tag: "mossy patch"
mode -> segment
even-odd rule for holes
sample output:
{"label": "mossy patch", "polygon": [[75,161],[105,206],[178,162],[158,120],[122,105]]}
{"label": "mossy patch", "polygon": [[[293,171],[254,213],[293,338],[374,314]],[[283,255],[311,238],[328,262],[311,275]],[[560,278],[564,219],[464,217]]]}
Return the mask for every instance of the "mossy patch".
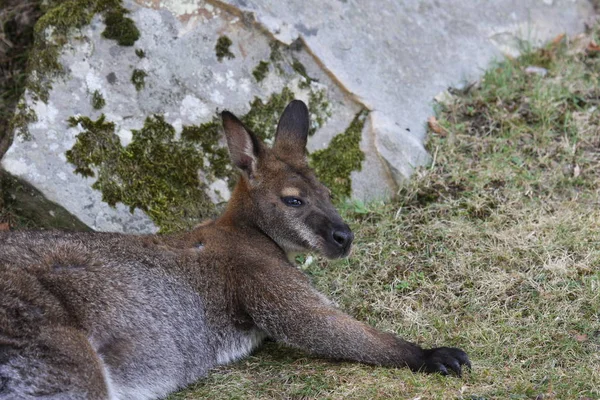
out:
{"label": "mossy patch", "polygon": [[124,46],[133,46],[135,42],[139,39],[140,33],[133,20],[124,15],[129,11],[122,7],[115,7],[114,9],[107,12],[104,17],[104,20],[106,27],[102,34],[103,37],[109,39],[116,40],[119,45]]}
{"label": "mossy patch", "polygon": [[310,114],[310,119],[309,136],[314,135],[319,128],[331,117],[331,106],[327,98],[326,92],[325,88],[320,90],[311,90],[309,97],[308,106]]}
{"label": "mossy patch", "polygon": [[270,54],[269,58],[272,63],[278,63],[283,61],[283,56],[280,42],[274,40],[269,43],[270,50]]}
{"label": "mossy patch", "polygon": [[229,155],[227,149],[218,145],[221,134],[221,117],[215,116],[212,121],[196,126],[184,126],[182,132],[182,140],[185,142],[193,143],[200,147],[203,153],[209,167],[204,169],[205,175],[211,180],[220,179],[224,179],[233,184],[235,180],[232,167],[230,166]]}
{"label": "mossy patch", "polygon": [[[273,140],[276,130],[277,124],[282,113],[285,108],[291,101],[295,99],[295,95],[293,91],[287,87],[284,87],[281,92],[272,94],[266,102],[257,97],[250,103],[250,111],[241,118],[242,122],[263,140],[270,142]],[[331,115],[330,106],[326,96],[325,89],[317,91],[310,92],[310,100],[308,106],[311,117],[311,125],[309,129],[309,134],[312,135],[316,130],[320,128]]]}
{"label": "mossy patch", "polygon": [[262,140],[271,143],[275,135],[277,124],[282,113],[288,103],[292,101],[295,97],[294,92],[285,86],[281,92],[272,94],[266,102],[257,97],[250,103],[250,111],[239,119]]}
{"label": "mossy patch", "polygon": [[92,98],[91,103],[93,107],[93,108],[98,110],[104,107],[106,103],[105,100],[102,95],[97,89],[92,95]]}
{"label": "mossy patch", "polygon": [[[133,23],[129,18],[116,18],[116,14],[122,15],[128,11],[123,7],[121,0],[77,0],[61,1],[55,0],[44,3],[43,8],[44,15],[37,22],[34,29],[34,43],[27,69],[28,80],[26,84],[34,100],[40,100],[47,102],[52,79],[63,73],[63,67],[58,59],[63,46],[67,43],[70,34],[89,24],[95,14],[100,13],[109,18],[106,34],[120,43],[126,44],[134,42],[135,34],[139,37],[139,32]],[[125,24],[123,25],[115,24],[118,22]]]}
{"label": "mossy patch", "polygon": [[141,58],[145,58],[146,55],[144,50],[140,49],[136,49],[135,52],[136,55],[141,59]]}
{"label": "mossy patch", "polygon": [[22,137],[27,140],[30,139],[30,133],[28,128],[29,124],[36,122],[38,119],[36,114],[34,110],[26,104],[24,100],[20,100],[17,106],[10,122],[9,130]]}
{"label": "mossy patch", "polygon": [[260,61],[259,63],[254,69],[252,73],[255,78],[257,82],[260,82],[265,78],[269,71],[269,62],[264,61]]}
{"label": "mossy patch", "polygon": [[223,58],[227,57],[229,60],[236,56],[230,51],[230,46],[233,44],[230,38],[224,35],[219,37],[215,46],[215,50],[218,61],[222,62]]}
{"label": "mossy patch", "polygon": [[365,158],[364,154],[360,149],[360,143],[363,129],[368,112],[362,109],[355,117],[345,132],[336,135],[326,149],[319,150],[310,154],[310,163],[320,180],[331,189],[336,198],[341,199],[350,197],[351,193],[351,171],[361,171],[361,165]]}
{"label": "mossy patch", "polygon": [[[67,160],[76,167],[75,172],[84,176],[97,178],[92,188],[101,191],[103,200],[113,207],[119,202],[129,206],[132,213],[135,208],[142,210],[161,228],[161,232],[172,232],[190,228],[213,213],[215,207],[205,193],[204,186],[198,179],[198,171],[204,169],[204,155],[202,149],[215,150],[211,147],[198,147],[195,143],[200,137],[200,132],[188,129],[183,140],[175,140],[175,129],[160,116],[156,115],[147,118],[142,129],[133,131],[132,142],[124,148],[115,132],[115,124],[109,121],[102,115],[98,120],[94,121],[87,117],[71,117],[68,122],[72,126],[79,125],[85,130],[77,136],[77,140],[73,148],[66,153]],[[216,152],[220,158],[225,155],[221,152]]]}
{"label": "mossy patch", "polygon": [[305,79],[299,83],[299,88],[302,89],[310,87],[311,83],[316,80],[308,76],[305,66],[298,60],[294,58],[292,64],[292,69]]}
{"label": "mossy patch", "polygon": [[[98,177],[92,187],[102,192],[103,200],[113,207],[118,201],[128,205],[132,211],[137,208],[146,212],[162,232],[170,232],[189,228],[214,213],[215,207],[205,193],[206,185],[198,179],[198,171],[202,171],[204,180],[209,183],[221,178],[232,187],[235,183],[235,172],[230,165],[227,149],[218,144],[222,134],[220,117],[216,115],[211,121],[198,126],[183,126],[181,140],[174,140],[174,128],[160,116],[148,117],[142,130],[134,131],[132,142],[124,148],[115,132],[115,124],[107,120],[102,115],[96,122],[87,117],[72,117],[69,121],[71,127],[80,124],[84,131],[77,136],[76,144],[66,154],[68,161],[76,167],[75,173],[90,177]],[[256,98],[252,101],[250,111],[239,118],[265,142],[272,142],[278,121],[285,107],[296,96],[287,86],[279,93],[275,93],[265,101]],[[309,105],[310,114],[322,115],[327,108],[324,93]]]}
{"label": "mossy patch", "polygon": [[145,78],[147,77],[147,73],[145,71],[137,69],[134,69],[132,73],[131,81],[134,85],[137,91],[138,91],[142,90],[145,86]]}

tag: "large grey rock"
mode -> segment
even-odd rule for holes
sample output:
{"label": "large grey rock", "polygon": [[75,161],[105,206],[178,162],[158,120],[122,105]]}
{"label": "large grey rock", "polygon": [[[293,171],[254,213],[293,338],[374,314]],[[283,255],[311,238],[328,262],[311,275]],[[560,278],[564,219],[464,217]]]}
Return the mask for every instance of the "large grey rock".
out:
{"label": "large grey rock", "polygon": [[[180,213],[188,225],[203,215],[193,207],[171,210],[169,203],[178,203],[178,198],[159,199],[145,208],[131,199],[119,201],[111,208],[104,199],[108,189],[98,190],[91,186],[108,173],[102,166],[90,165],[88,177],[78,174],[66,155],[81,138],[85,123],[69,124],[68,118],[82,116],[96,122],[103,113],[107,122],[113,123],[119,150],[126,155],[138,144],[135,132],[144,129],[146,118],[158,113],[175,130],[174,147],[179,145],[184,127],[210,123],[218,111],[226,108],[240,115],[254,112],[254,98],[267,102],[287,90],[305,101],[312,100],[317,131],[309,140],[310,152],[327,148],[332,138],[345,130],[362,108],[370,109],[359,145],[365,156],[361,169],[351,172],[353,197],[369,199],[387,197],[414,169],[430,159],[423,146],[426,119],[432,112],[432,97],[449,87],[477,78],[493,59],[517,52],[522,39],[538,44],[564,32],[571,34],[583,31],[584,21],[593,11],[587,0],[498,0],[493,2],[464,0],[351,1],[339,0],[228,0],[223,2],[187,0],[126,0],[124,4],[142,35],[133,47],[124,47],[102,37],[103,19],[97,15],[88,26],[73,34],[60,57],[67,74],[53,82],[46,104],[27,91],[23,102],[36,113],[38,120],[29,124],[30,139],[18,135],[1,164],[11,174],[29,182],[52,201],[61,205],[95,230],[138,232],[155,232],[165,220],[154,211],[157,203],[166,210],[169,230]],[[205,195],[216,204],[228,199],[231,175],[227,172],[213,172],[206,155],[198,176]],[[231,39],[234,58],[217,59],[214,46],[222,35]],[[266,77],[259,83],[252,73],[262,60],[270,62]],[[131,80],[134,69],[145,72],[144,85],[137,90]],[[93,93],[100,94],[107,103],[99,110],[92,106]],[[113,188],[126,184],[129,179],[121,176],[111,180]],[[291,47],[274,51],[274,39]],[[144,58],[136,54],[136,48],[145,51]],[[272,123],[264,129],[272,130]]]}
{"label": "large grey rock", "polygon": [[[247,25],[235,15],[207,4],[193,6],[185,2],[170,2],[171,10],[163,8],[156,9],[125,2],[141,34],[134,47],[124,47],[102,37],[104,23],[98,15],[72,39],[62,53],[60,61],[66,67],[66,74],[53,82],[47,103],[35,99],[31,92],[26,92],[25,102],[37,114],[37,121],[28,125],[29,137],[17,136],[2,160],[2,166],[10,173],[31,183],[53,201],[62,205],[90,227],[103,231],[154,232],[158,230],[157,221],[137,207],[119,202],[112,208],[103,199],[104,193],[91,187],[103,173],[96,165],[91,167],[94,177],[84,177],[74,172],[75,168],[67,159],[66,153],[74,147],[78,136],[85,130],[82,124],[68,124],[69,117],[86,116],[95,122],[103,113],[107,122],[115,124],[114,132],[119,138],[120,146],[128,148],[134,138],[134,131],[143,129],[147,116],[159,114],[174,128],[176,137],[180,135],[184,126],[196,126],[213,121],[218,111],[226,108],[241,116],[248,113],[255,98],[268,102],[272,95],[280,95],[286,87],[293,94],[286,102],[295,97],[303,100],[312,107],[314,102],[312,96],[324,94],[325,100],[313,116],[313,122],[323,119],[316,134],[310,138],[310,149],[325,148],[331,138],[346,129],[361,106],[343,93],[305,50],[277,49],[277,61],[270,63],[269,71],[260,83],[253,77],[253,69],[262,61],[273,57],[273,38],[259,30]],[[229,179],[212,176],[209,168],[199,172],[206,194],[215,204],[229,199]],[[227,36],[234,44],[229,48],[235,57],[218,60],[215,54],[215,45],[221,36]],[[131,81],[135,69],[145,73],[143,88],[137,89]],[[106,103],[100,110],[92,106],[93,93],[100,94]],[[294,68],[295,62],[307,71],[300,74]],[[188,225],[205,216],[198,212]],[[146,55],[139,57],[135,49],[142,49]],[[315,80],[308,84],[303,73]],[[371,153],[372,162],[378,163],[375,153]],[[180,199],[167,199],[175,203]]]}
{"label": "large grey rock", "polygon": [[340,83],[370,110],[375,110],[372,114],[375,147],[388,164],[397,182],[407,178],[415,166],[421,165],[429,159],[422,145],[425,134],[425,123],[432,110],[431,103],[434,96],[449,86],[459,86],[465,82],[479,77],[492,60],[500,58],[505,54],[517,55],[524,40],[534,45],[539,45],[561,33],[574,34],[584,30],[584,21],[593,14],[592,4],[587,0],[409,0],[402,1],[392,0],[365,1],[361,0],[295,0],[290,1],[268,0],[223,0],[228,4],[254,14],[257,21],[283,42],[290,43],[301,36],[312,52]]}

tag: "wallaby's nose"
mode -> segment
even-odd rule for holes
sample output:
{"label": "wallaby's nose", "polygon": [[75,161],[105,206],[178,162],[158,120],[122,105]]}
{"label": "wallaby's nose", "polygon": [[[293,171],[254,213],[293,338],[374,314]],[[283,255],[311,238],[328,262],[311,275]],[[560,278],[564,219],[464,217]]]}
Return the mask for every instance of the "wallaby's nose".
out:
{"label": "wallaby's nose", "polygon": [[347,225],[343,229],[334,229],[333,233],[332,233],[334,241],[341,247],[346,248],[353,242],[354,235]]}

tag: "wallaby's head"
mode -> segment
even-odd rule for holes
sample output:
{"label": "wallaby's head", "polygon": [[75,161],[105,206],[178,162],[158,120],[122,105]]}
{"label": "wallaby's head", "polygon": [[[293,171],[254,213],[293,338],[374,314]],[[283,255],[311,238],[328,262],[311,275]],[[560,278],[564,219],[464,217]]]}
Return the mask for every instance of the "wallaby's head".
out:
{"label": "wallaby's head", "polygon": [[294,100],[285,109],[280,119],[272,148],[266,146],[230,112],[226,111],[222,113],[223,124],[232,161],[241,172],[241,177],[230,201],[229,207],[232,215],[248,220],[236,222],[251,224],[257,227],[274,240],[286,253],[290,253],[310,250],[319,252],[330,258],[345,257],[349,252],[354,235],[331,204],[331,191],[318,181],[313,171],[309,168],[306,153],[306,146],[309,124],[309,116],[307,107],[302,101]]}

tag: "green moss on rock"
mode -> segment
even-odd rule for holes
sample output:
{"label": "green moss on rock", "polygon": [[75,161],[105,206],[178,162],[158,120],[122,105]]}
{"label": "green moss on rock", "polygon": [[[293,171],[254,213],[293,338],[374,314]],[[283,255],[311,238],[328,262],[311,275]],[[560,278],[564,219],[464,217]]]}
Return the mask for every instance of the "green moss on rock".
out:
{"label": "green moss on rock", "polygon": [[221,124],[221,120],[219,116],[215,116],[212,121],[198,126],[184,126],[182,132],[182,140],[199,145],[210,167],[204,169],[205,173],[211,180],[218,179],[223,179],[228,180],[231,184],[235,183],[233,170],[230,165],[229,156],[227,149],[223,147],[219,146],[219,140],[222,134]]}
{"label": "green moss on rock", "polygon": [[22,99],[17,105],[14,113],[11,119],[9,129],[11,131],[27,140],[30,139],[30,133],[28,128],[29,124],[36,122],[38,119],[36,114],[34,110],[29,107]]}
{"label": "green moss on rock", "polygon": [[271,51],[270,52],[270,61],[274,63],[278,63],[283,61],[283,55],[281,50],[281,46],[280,42],[274,40],[270,42],[269,46]]}
{"label": "green moss on rock", "polygon": [[[235,183],[235,171],[230,165],[227,149],[221,146],[222,131],[220,116],[216,114],[211,121],[198,126],[184,126],[180,140],[174,140],[175,129],[159,116],[148,117],[142,130],[133,131],[132,142],[124,148],[115,132],[115,124],[106,120],[104,116],[95,121],[87,117],[74,117],[69,120],[70,126],[81,125],[84,131],[78,135],[75,145],[66,154],[68,161],[75,166],[75,172],[84,176],[97,178],[93,188],[102,192],[103,200],[113,206],[118,202],[128,205],[132,211],[136,208],[144,211],[164,233],[189,228],[214,213],[215,207],[206,194],[206,186],[198,177],[198,171],[202,171],[205,182],[212,182],[218,179],[226,180],[231,188]],[[287,87],[279,93],[275,93],[265,101],[255,98],[252,102],[250,111],[239,118],[263,140],[272,141],[278,121],[285,107],[296,95]],[[310,115],[323,115],[328,106],[325,93],[320,93],[310,104]],[[319,119],[314,128],[318,128],[324,119]]]}
{"label": "green moss on rock", "polygon": [[205,193],[203,184],[198,180],[198,171],[203,169],[203,153],[195,144],[189,129],[186,134],[187,140],[175,140],[175,129],[160,116],[147,117],[143,129],[133,131],[132,142],[124,148],[121,144],[119,138],[115,133],[115,124],[106,120],[103,114],[98,120],[94,121],[87,117],[72,117],[69,121],[71,126],[81,125],[84,131],[78,135],[75,145],[66,154],[68,161],[76,167],[75,172],[84,176],[96,177],[96,181],[91,187],[102,192],[103,201],[114,207],[119,201],[129,206],[132,213],[135,208],[142,210],[161,228],[161,232],[171,232],[190,228],[213,213],[215,207]]}
{"label": "green moss on rock", "polygon": [[270,42],[269,47],[270,45],[270,54],[269,58],[271,63],[275,68],[280,75],[284,74],[284,68],[281,66],[284,62],[284,54],[282,50],[282,44],[276,40]]}
{"label": "green moss on rock", "polygon": [[270,142],[273,140],[276,130],[277,124],[282,113],[288,103],[292,101],[295,97],[294,93],[289,88],[284,87],[282,92],[272,94],[266,102],[257,97],[250,103],[250,111],[239,119],[262,140]]}
{"label": "green moss on rock", "polygon": [[[271,141],[274,137],[278,121],[285,107],[296,97],[293,91],[285,86],[280,93],[275,93],[270,96],[266,103],[261,99],[257,97],[250,103],[250,111],[241,118],[242,122],[263,140]],[[331,115],[330,106],[326,94],[325,89],[317,91],[311,91],[309,95],[309,102],[308,106],[311,119],[311,125],[309,129],[309,135],[313,135],[325,122]]]}
{"label": "green moss on rock", "polygon": [[331,117],[331,106],[327,98],[326,89],[322,89],[320,90],[312,90],[309,95],[308,107],[310,112],[311,124],[309,128],[309,136],[314,135],[319,128]]}
{"label": "green moss on rock", "polygon": [[340,199],[350,197],[351,193],[351,171],[361,171],[361,165],[365,158],[364,154],[360,149],[360,143],[363,129],[368,112],[362,109],[355,117],[345,132],[339,134],[334,137],[327,148],[313,152],[309,157],[310,163],[320,180],[331,189],[335,196]]}
{"label": "green moss on rock", "polygon": [[135,42],[139,39],[140,33],[132,19],[125,17],[125,15],[129,11],[122,7],[117,7],[107,12],[104,17],[104,20],[106,27],[102,34],[102,36],[108,39],[116,40],[119,45],[124,46],[133,46]]}
{"label": "green moss on rock", "polygon": [[145,58],[146,55],[144,50],[140,49],[137,49],[136,48],[135,53],[139,58]]}
{"label": "green moss on rock", "polygon": [[252,73],[255,78],[257,82],[260,82],[265,78],[269,71],[269,63],[265,61],[260,61],[259,63],[254,69]]}
{"label": "green moss on rock", "polygon": [[[122,6],[121,0],[70,0],[66,1],[53,0],[42,3],[44,14],[37,22],[34,29],[34,43],[27,69],[27,86],[34,100],[40,100],[47,102],[52,79],[63,73],[63,67],[59,61],[59,57],[62,47],[66,44],[71,33],[89,24],[95,14],[100,13],[104,14],[105,18],[111,13],[123,13],[128,12]],[[131,20],[127,18],[130,22],[125,22],[130,32],[137,29]],[[129,42],[133,36],[129,33],[126,40],[122,38],[121,42]]]}
{"label": "green moss on rock", "polygon": [[105,100],[102,95],[97,89],[92,95],[92,101],[91,101],[93,108],[98,110],[104,107],[106,103]]}
{"label": "green moss on rock", "polygon": [[224,35],[218,38],[215,48],[216,54],[218,61],[222,61],[224,57],[231,59],[235,57],[235,56],[229,49],[232,44],[232,42],[230,38]]}
{"label": "green moss on rock", "polygon": [[138,91],[142,90],[145,86],[145,79],[147,75],[145,71],[137,69],[134,69],[132,74],[131,81],[134,85],[137,91]]}
{"label": "green moss on rock", "polygon": [[304,78],[299,84],[299,88],[303,89],[306,88],[310,87],[311,83],[316,80],[308,76],[305,66],[298,60],[294,58],[292,63],[292,67],[300,76]]}

